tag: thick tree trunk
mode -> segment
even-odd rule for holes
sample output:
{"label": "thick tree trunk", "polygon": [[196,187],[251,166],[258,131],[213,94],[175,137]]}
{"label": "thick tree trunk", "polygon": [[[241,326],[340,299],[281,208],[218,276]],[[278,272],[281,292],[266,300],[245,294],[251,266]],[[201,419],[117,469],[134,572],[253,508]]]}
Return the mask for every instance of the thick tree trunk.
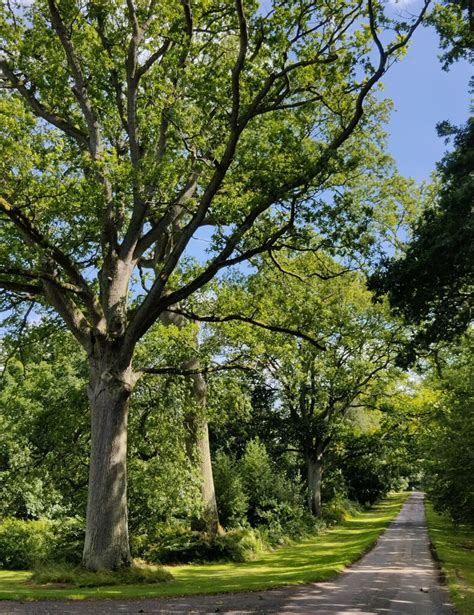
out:
{"label": "thick tree trunk", "polygon": [[319,517],[321,516],[321,495],[322,473],[322,461],[320,455],[309,455],[307,458],[307,471],[308,493],[308,509],[314,516]]}
{"label": "thick tree trunk", "polygon": [[127,429],[129,397],[133,387],[130,370],[117,370],[112,359],[108,361],[102,358],[100,362],[91,364],[91,378],[88,392],[91,410],[91,447],[85,544],[83,555],[83,565],[91,570],[116,569],[130,565],[131,560],[128,531],[127,488]]}

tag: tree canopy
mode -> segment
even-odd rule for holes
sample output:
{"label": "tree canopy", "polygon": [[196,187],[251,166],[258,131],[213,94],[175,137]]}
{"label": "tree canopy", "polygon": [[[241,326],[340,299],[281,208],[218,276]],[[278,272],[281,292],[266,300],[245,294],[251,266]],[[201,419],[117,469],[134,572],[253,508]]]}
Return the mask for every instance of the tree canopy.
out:
{"label": "tree canopy", "polygon": [[438,166],[439,178],[439,196],[423,212],[414,229],[413,236],[401,258],[386,259],[373,277],[370,285],[380,293],[387,293],[394,308],[417,325],[418,329],[407,356],[408,361],[413,360],[416,345],[426,347],[441,340],[449,340],[467,329],[472,320],[474,277],[474,218],[472,206],[472,195],[474,191],[474,121],[470,120],[465,127],[455,129],[442,124],[439,131],[443,134],[455,133],[454,150],[446,155]]}

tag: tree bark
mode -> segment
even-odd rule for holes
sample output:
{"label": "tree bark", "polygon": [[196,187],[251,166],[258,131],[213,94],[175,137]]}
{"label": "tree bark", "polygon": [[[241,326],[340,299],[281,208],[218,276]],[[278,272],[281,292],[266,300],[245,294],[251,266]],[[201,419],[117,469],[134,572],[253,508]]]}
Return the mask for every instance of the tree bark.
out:
{"label": "tree bark", "polygon": [[[193,455],[195,449],[198,457],[197,461],[199,466],[201,481],[201,493],[204,505],[202,519],[198,519],[193,523],[193,527],[206,532],[213,537],[219,533],[220,528],[212,467],[208,424],[206,418],[200,418],[198,409],[198,414],[191,419],[189,427],[191,440],[188,452]],[[204,409],[207,402],[207,384],[202,374],[196,374],[191,376],[193,384],[193,391],[194,399],[197,405]],[[195,368],[194,363],[198,365],[198,361],[189,361],[188,366],[193,363],[191,370]]]}
{"label": "tree bark", "polygon": [[120,369],[116,366],[112,352],[106,356],[102,356],[99,361],[92,361],[90,382],[88,391],[91,413],[91,447],[85,544],[83,554],[83,566],[92,570],[123,568],[132,564],[129,544],[127,499],[127,431],[129,398],[133,388],[133,378],[130,368]]}
{"label": "tree bark", "polygon": [[308,509],[314,516],[319,517],[321,516],[321,495],[322,473],[322,464],[321,455],[308,455],[307,460],[307,471],[308,493]]}

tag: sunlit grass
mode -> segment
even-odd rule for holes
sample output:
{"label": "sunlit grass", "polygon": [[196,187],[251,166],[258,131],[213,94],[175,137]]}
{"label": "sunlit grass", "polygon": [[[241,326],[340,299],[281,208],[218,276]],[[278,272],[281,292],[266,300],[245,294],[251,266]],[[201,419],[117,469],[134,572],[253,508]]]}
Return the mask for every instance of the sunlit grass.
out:
{"label": "sunlit grass", "polygon": [[426,513],[430,540],[434,546],[449,588],[452,600],[459,613],[467,615],[473,615],[474,611],[474,529],[464,526],[454,527],[448,518],[435,512],[429,501],[426,506]]}
{"label": "sunlit grass", "polygon": [[48,598],[61,599],[154,597],[239,591],[260,590],[287,585],[295,585],[326,580],[334,576],[366,552],[375,542],[380,534],[399,511],[408,494],[397,494],[391,496],[369,511],[355,515],[339,525],[321,534],[265,554],[253,562],[188,565],[168,567],[174,578],[171,582],[158,585],[135,585],[89,588],[64,588],[31,586],[31,572],[0,571],[0,599],[18,599],[25,600]]}

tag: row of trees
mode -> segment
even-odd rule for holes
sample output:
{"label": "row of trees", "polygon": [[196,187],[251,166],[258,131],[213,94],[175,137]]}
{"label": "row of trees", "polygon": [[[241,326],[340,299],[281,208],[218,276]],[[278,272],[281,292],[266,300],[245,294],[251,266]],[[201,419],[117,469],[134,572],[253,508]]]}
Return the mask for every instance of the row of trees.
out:
{"label": "row of trees", "polygon": [[[197,325],[191,321],[160,325],[156,337],[168,340],[160,355],[151,336],[140,350],[153,367],[137,387],[130,417],[130,452],[131,528],[149,545],[168,524],[194,528],[216,536],[222,523],[226,528],[280,524],[282,535],[308,523],[304,508],[317,517],[330,513],[333,504],[345,496],[364,504],[371,503],[395,486],[420,485],[420,475],[439,506],[450,510],[457,520],[469,520],[472,510],[470,475],[463,470],[470,462],[469,431],[469,337],[461,351],[438,354],[438,367],[425,362],[423,379],[396,366],[396,360],[407,341],[409,331],[390,315],[387,305],[374,302],[359,272],[346,272],[329,258],[301,252],[291,258],[279,254],[279,269],[268,258],[253,274],[221,281],[218,294],[202,298],[201,309],[214,307],[243,315],[251,297],[254,322],[305,322],[320,333],[318,339],[308,340],[233,320],[201,328],[196,345]],[[12,338],[1,388],[2,418],[1,475],[4,495],[1,514],[26,518],[84,516],[87,491],[87,455],[90,439],[85,388],[87,373],[85,358],[67,333],[41,322],[26,331],[19,355]],[[208,422],[210,426],[214,475],[205,461],[210,457]],[[207,386],[196,390],[196,377]],[[466,456],[458,455],[461,443]]]}
{"label": "row of trees", "polygon": [[[199,354],[195,351],[196,325],[165,326],[157,335],[168,338],[167,354],[158,355],[152,339],[141,351],[152,354],[156,374],[142,380],[133,399],[130,429],[131,524],[138,533],[176,518],[211,534],[217,532],[219,512],[226,527],[241,523],[265,524],[262,510],[279,518],[276,510],[285,503],[297,517],[306,506],[316,517],[321,515],[322,476],[326,503],[336,495],[344,498],[350,485],[352,498],[367,504],[386,492],[398,477],[399,462],[389,463],[387,450],[373,449],[382,430],[384,411],[380,401],[401,375],[389,360],[395,350],[394,331],[386,330],[387,308],[373,303],[358,274],[347,273],[328,280],[310,279],[309,286],[275,269],[272,275],[285,277],[289,284],[283,293],[303,309],[299,317],[318,318],[321,336],[317,346],[304,339],[231,323],[201,330]],[[40,324],[29,329],[20,355],[13,352],[2,377],[2,478],[5,494],[1,514],[25,517],[84,515],[87,487],[87,452],[90,436],[84,391],[87,371],[84,354],[76,350],[70,335]],[[260,311],[280,313],[280,323],[289,313],[278,284],[270,286],[277,292],[258,295],[255,288],[271,274],[262,267],[249,282],[255,303],[260,303]],[[206,421],[210,422],[214,468],[217,473],[217,501],[204,499],[215,491],[212,476],[201,460],[209,453]],[[208,391],[206,408],[191,379],[195,374],[176,376],[180,371],[191,372],[197,368],[206,372]],[[235,282],[223,284],[234,301],[247,300],[249,289]],[[308,270],[308,255],[299,256],[285,265]],[[362,479],[354,469],[364,458],[366,486],[358,486]],[[179,367],[171,368],[169,362],[180,357]],[[235,481],[245,485],[242,498]],[[368,463],[371,449],[376,456]],[[325,296],[313,292],[317,286]],[[62,418],[67,404],[67,418]]]}

